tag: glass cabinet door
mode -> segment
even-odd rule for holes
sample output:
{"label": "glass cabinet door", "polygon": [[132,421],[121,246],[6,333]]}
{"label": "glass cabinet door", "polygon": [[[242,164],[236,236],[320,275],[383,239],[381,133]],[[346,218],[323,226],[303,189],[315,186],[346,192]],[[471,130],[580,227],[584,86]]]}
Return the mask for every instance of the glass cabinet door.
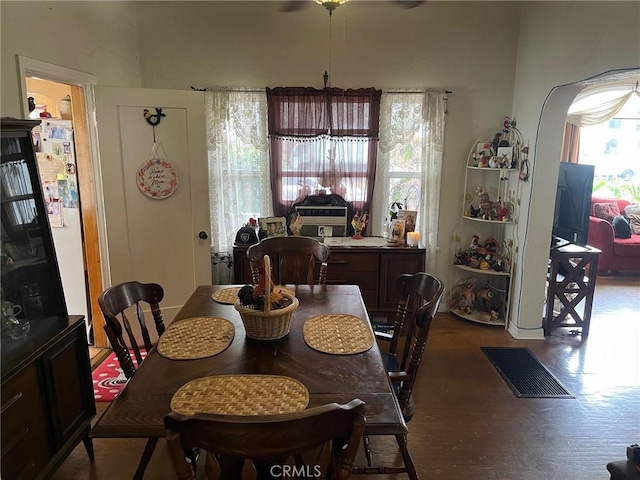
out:
{"label": "glass cabinet door", "polygon": [[37,168],[30,130],[40,121],[12,120],[2,119],[0,146],[1,159],[0,168],[1,232],[0,270],[1,274],[1,310],[3,330],[17,322],[37,321],[56,316],[66,316],[66,308],[45,205]]}

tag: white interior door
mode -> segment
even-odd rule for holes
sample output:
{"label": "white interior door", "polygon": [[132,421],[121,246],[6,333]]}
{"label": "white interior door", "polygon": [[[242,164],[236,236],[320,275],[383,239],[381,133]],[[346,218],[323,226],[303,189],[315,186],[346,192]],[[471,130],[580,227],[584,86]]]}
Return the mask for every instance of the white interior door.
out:
{"label": "white interior door", "polygon": [[[131,280],[160,283],[166,292],[161,306],[166,323],[170,322],[198,284],[211,284],[210,240],[201,238],[198,233],[205,232],[209,236],[210,228],[205,131],[204,98],[202,92],[177,91],[108,87],[95,87],[96,114],[105,218],[109,277],[107,286]],[[178,185],[173,194],[163,199],[150,198],[140,191],[136,179],[139,169],[150,157],[154,140],[154,129],[144,118],[144,109],[156,114],[156,108],[161,108],[164,116],[155,128],[155,139],[158,144],[159,157],[168,161],[177,173]]]}

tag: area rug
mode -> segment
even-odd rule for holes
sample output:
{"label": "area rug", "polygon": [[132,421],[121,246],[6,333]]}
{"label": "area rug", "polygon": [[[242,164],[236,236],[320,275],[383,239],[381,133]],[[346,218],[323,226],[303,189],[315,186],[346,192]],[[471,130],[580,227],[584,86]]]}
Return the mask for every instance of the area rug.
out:
{"label": "area rug", "polygon": [[[96,402],[111,402],[119,394],[126,384],[127,380],[116,357],[115,353],[111,353],[92,373],[94,396]],[[141,355],[143,360],[146,355],[146,351],[141,351]],[[131,354],[133,358],[133,352]]]}
{"label": "area rug", "polygon": [[516,396],[520,398],[575,398],[531,352],[528,348],[518,347],[481,347],[482,350],[500,374]]}

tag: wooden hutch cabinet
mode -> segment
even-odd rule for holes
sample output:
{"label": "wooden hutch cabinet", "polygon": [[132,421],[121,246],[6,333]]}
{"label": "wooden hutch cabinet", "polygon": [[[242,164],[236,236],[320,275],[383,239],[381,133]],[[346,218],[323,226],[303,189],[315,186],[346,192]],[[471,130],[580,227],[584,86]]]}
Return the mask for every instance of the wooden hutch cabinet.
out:
{"label": "wooden hutch cabinet", "polygon": [[[380,238],[366,237],[362,240],[354,240],[341,237],[337,238],[327,238],[326,242],[331,251],[328,263],[326,284],[354,284],[359,286],[368,312],[372,320],[385,317],[388,324],[393,322],[399,296],[395,287],[397,276],[404,274],[413,274],[424,270],[426,251],[424,247],[387,247],[385,239]],[[250,267],[246,255],[247,246],[235,245],[233,251],[234,275],[234,284],[251,283]],[[273,260],[272,268],[276,269],[278,262]]]}
{"label": "wooden hutch cabinet", "polygon": [[[83,316],[69,316],[67,312],[31,136],[31,130],[40,121],[1,119],[1,163],[0,167],[2,238],[1,288],[2,326],[0,359],[1,365],[1,407],[0,414],[2,453],[0,474],[3,480],[48,478],[82,439],[91,461],[93,457],[92,443],[88,435],[95,408],[85,325]],[[26,326],[21,331],[14,330],[16,325]]]}

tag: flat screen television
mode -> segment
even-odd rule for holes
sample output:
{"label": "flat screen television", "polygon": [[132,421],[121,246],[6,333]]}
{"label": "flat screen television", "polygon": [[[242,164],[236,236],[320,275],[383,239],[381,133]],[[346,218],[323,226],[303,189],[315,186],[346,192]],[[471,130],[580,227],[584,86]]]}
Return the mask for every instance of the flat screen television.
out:
{"label": "flat screen television", "polygon": [[572,243],[583,246],[587,245],[589,221],[594,174],[594,166],[581,164],[561,162],[560,166],[555,203],[553,228],[552,233],[554,237],[558,237]]}

